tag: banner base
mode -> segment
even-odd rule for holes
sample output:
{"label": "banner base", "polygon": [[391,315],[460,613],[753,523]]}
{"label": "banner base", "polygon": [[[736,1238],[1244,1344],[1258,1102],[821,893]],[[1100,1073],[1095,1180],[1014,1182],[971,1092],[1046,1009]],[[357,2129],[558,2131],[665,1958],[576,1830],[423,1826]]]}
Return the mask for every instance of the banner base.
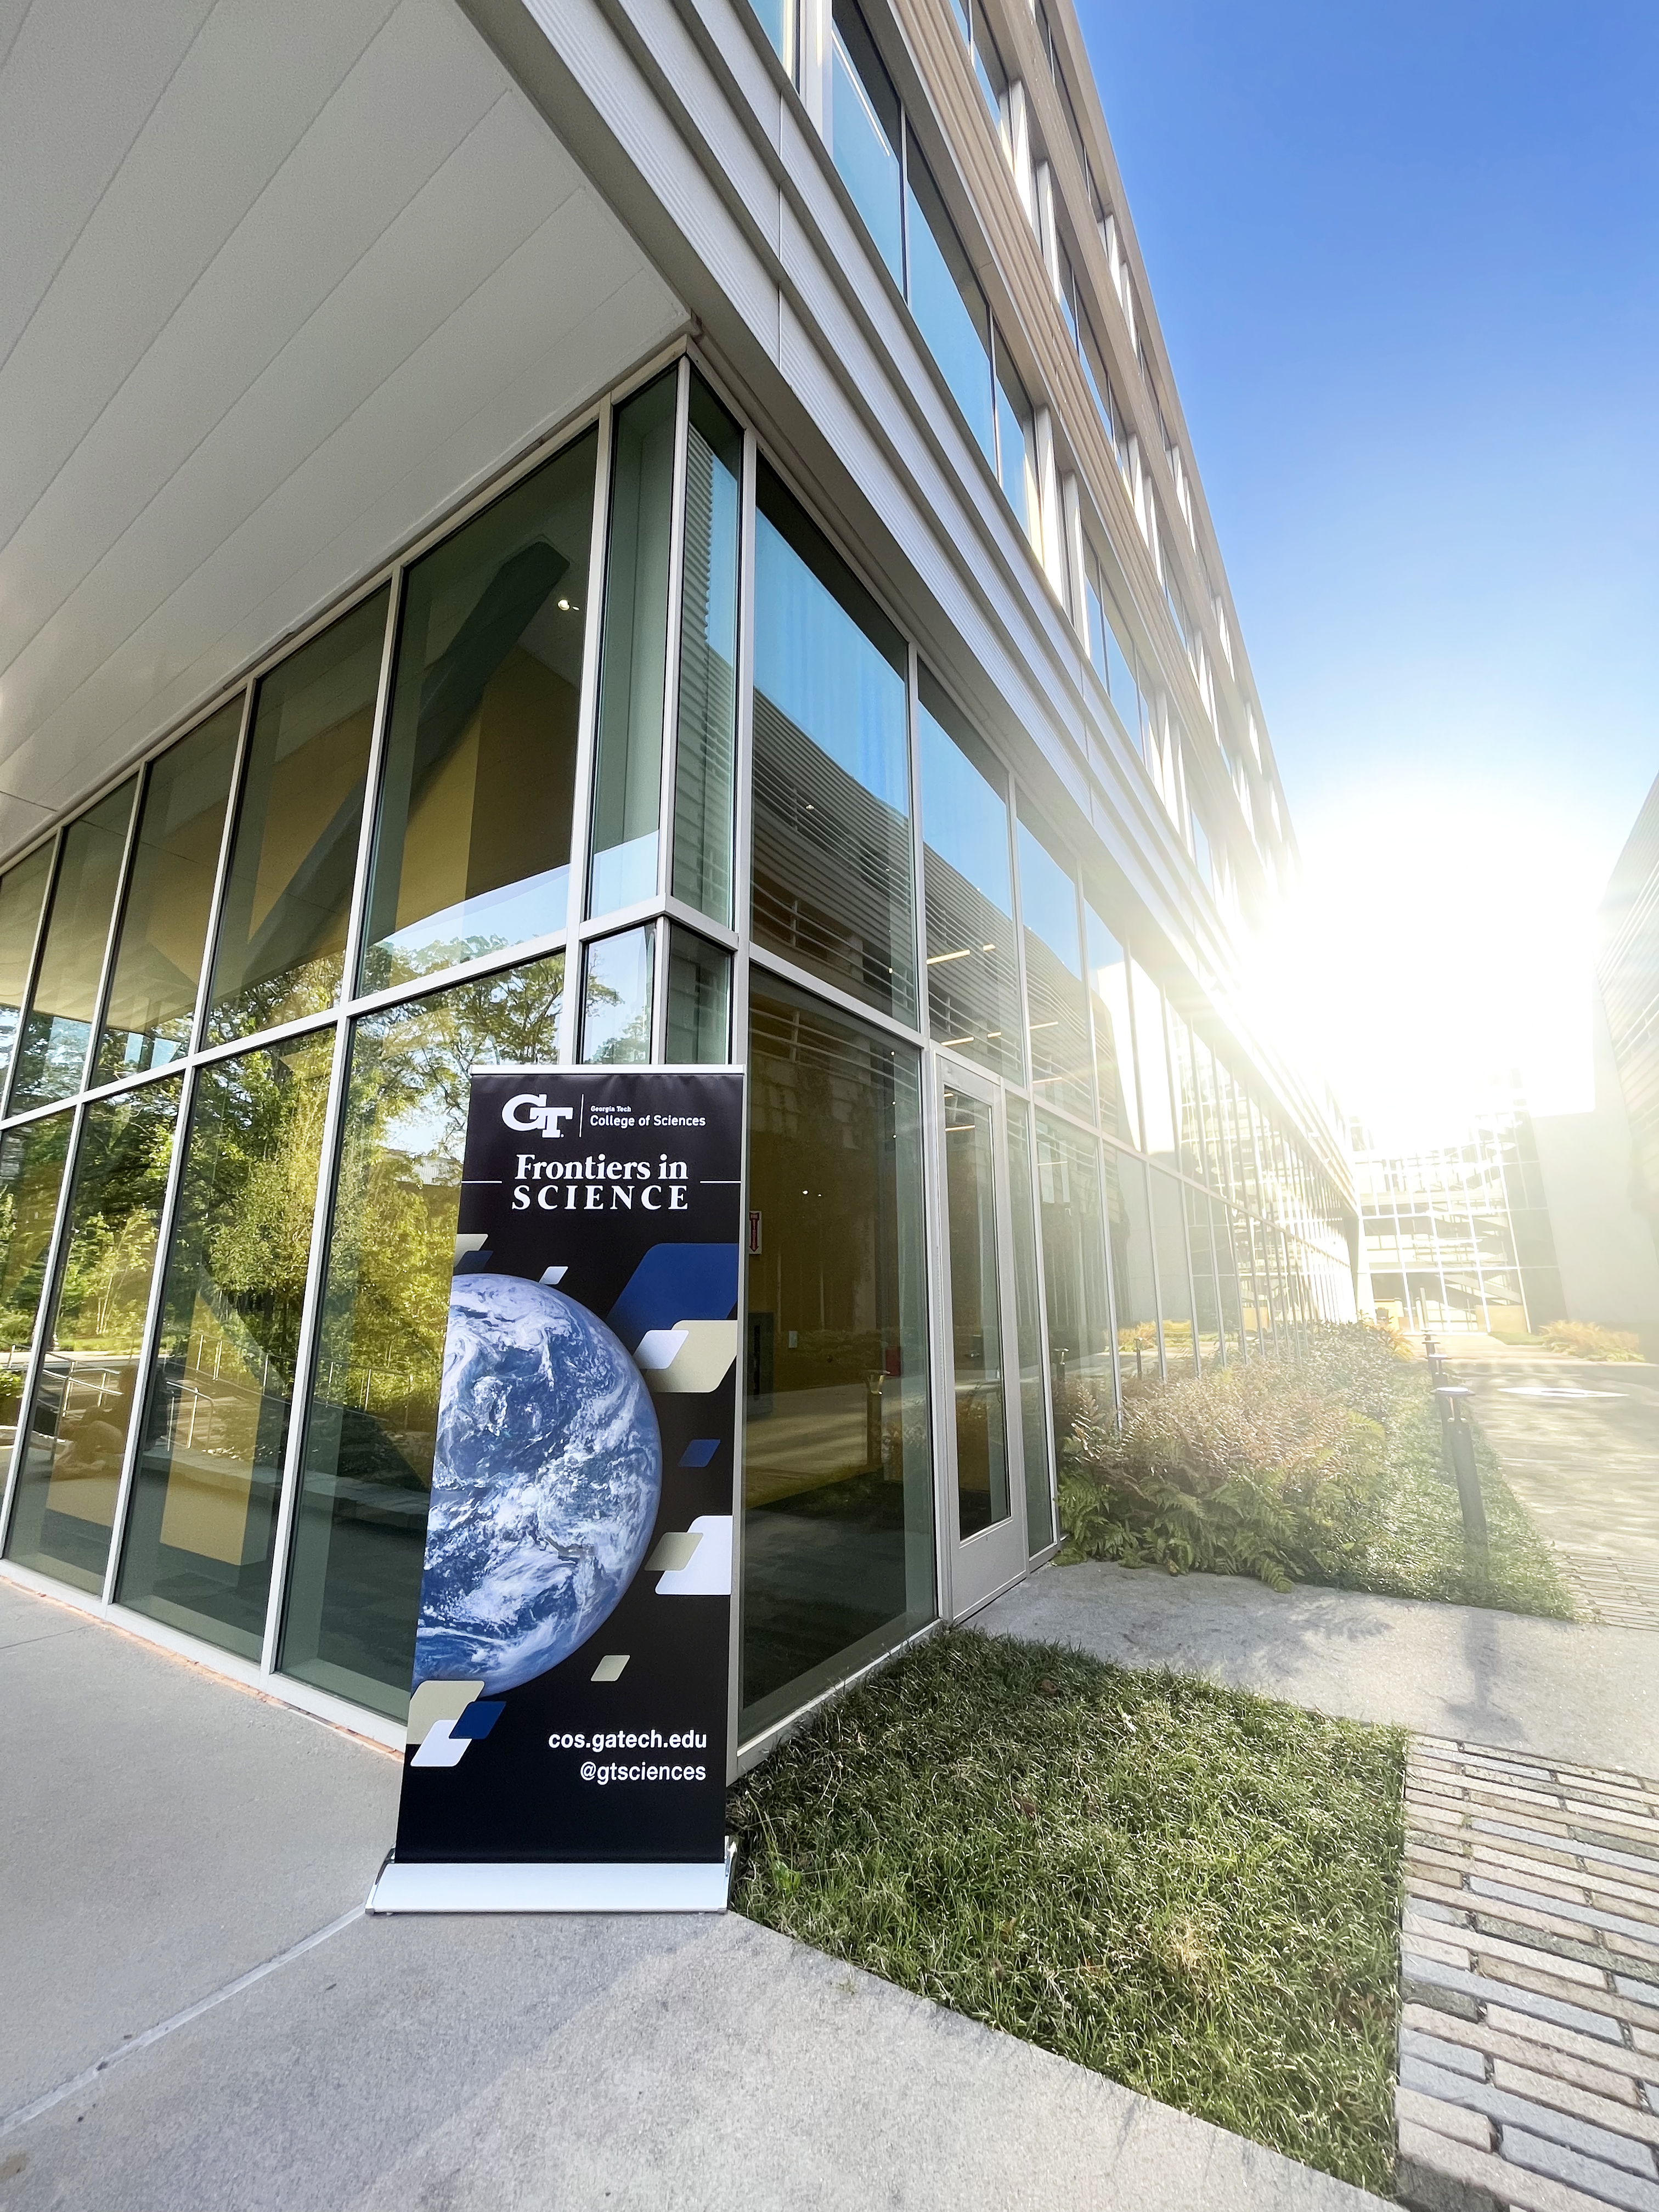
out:
{"label": "banner base", "polygon": [[726,1911],[734,1848],[728,1843],[723,1861],[685,1863],[489,1863],[386,1862],[370,1892],[366,1909],[370,1914],[697,1912]]}

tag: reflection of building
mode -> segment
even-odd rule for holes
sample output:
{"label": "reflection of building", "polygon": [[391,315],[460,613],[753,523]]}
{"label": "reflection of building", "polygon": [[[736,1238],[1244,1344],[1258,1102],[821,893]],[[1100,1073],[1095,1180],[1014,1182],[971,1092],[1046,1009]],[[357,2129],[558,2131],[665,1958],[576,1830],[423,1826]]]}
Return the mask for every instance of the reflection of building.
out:
{"label": "reflection of building", "polygon": [[1372,1303],[1377,1311],[1414,1328],[1529,1331],[1565,1312],[1545,1186],[1531,1118],[1519,1100],[1478,1115],[1456,1141],[1397,1151],[1378,1148],[1369,1132],[1356,1124],[1353,1133],[1355,1172]]}
{"label": "reflection of building", "polygon": [[1598,974],[1611,1050],[1630,1133],[1629,1175],[1632,1203],[1645,1216],[1659,1251],[1659,780],[1655,781],[1613,873],[1601,907],[1602,943]]}
{"label": "reflection of building", "polygon": [[963,9],[919,1],[632,0],[625,37],[596,2],[302,0],[268,17],[280,54],[136,0],[139,72],[116,86],[41,0],[0,68],[49,128],[21,149],[3,398],[11,503],[0,559],[0,1285],[7,1567],[296,1701],[395,1735],[406,1704],[471,1065],[737,1058],[750,1070],[744,1464],[703,1478],[742,1499],[742,1735],[751,1752],[816,1694],[937,1619],[959,1616],[1053,1549],[1056,1452],[1084,1401],[1293,1344],[1310,1320],[1352,1315],[1357,1218],[1340,1127],[1244,1012],[1240,947],[1295,866],[1283,796],[1070,0]]}

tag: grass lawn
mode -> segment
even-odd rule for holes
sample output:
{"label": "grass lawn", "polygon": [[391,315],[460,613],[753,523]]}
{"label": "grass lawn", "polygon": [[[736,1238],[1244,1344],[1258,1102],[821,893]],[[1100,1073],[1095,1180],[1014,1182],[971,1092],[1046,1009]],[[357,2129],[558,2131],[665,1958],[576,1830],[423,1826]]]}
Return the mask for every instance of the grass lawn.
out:
{"label": "grass lawn", "polygon": [[733,1903],[749,1916],[952,2008],[1363,2186],[1391,2194],[1404,1732],[1325,1719],[1249,1695],[1171,1675],[1131,1674],[1072,1651],[959,1633],[938,1635],[830,1707],[734,1791],[731,1813],[740,1854]]}
{"label": "grass lawn", "polygon": [[1457,1491],[1443,1478],[1438,1417],[1427,1384],[1414,1370],[1407,1371],[1389,1433],[1382,1477],[1365,1520],[1361,1548],[1348,1566],[1328,1578],[1334,1585],[1381,1594],[1472,1604],[1568,1620],[1575,1617],[1571,1600],[1553,1558],[1501,1475],[1498,1460],[1484,1437],[1477,1435],[1477,1454],[1489,1532],[1489,1577],[1484,1583],[1467,1571]]}

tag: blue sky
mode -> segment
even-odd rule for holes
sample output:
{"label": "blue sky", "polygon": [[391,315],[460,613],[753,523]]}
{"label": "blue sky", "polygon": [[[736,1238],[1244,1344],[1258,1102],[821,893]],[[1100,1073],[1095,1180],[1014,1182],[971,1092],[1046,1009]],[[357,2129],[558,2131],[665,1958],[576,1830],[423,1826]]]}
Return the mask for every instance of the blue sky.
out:
{"label": "blue sky", "polygon": [[1079,3],[1157,307],[1308,867],[1310,896],[1342,913],[1308,970],[1324,1047],[1350,1101],[1449,1108],[1484,1062],[1517,1060],[1540,1109],[1588,1103],[1590,919],[1602,885],[1659,763],[1659,3],[1342,4],[1342,0],[1145,0],[1132,8]]}

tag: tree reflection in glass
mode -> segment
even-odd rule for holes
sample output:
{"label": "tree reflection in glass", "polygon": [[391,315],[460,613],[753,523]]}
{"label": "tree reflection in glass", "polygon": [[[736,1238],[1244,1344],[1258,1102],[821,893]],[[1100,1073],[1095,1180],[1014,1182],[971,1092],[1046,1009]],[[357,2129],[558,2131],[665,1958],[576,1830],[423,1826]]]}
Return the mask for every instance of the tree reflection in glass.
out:
{"label": "tree reflection in glass", "polygon": [[4,1345],[0,1375],[0,1451],[9,1454],[45,1279],[45,1272],[64,1171],[72,1116],[66,1111],[10,1131],[0,1142],[0,1334]]}
{"label": "tree reflection in glass", "polygon": [[88,1108],[72,1187],[66,1238],[33,1404],[7,1555],[92,1593],[101,1590],[127,1436],[137,1389],[142,1341],[179,1097],[179,1082],[172,1079]]}
{"label": "tree reflection in glass", "polygon": [[334,1035],[332,1027],[202,1068],[197,1079],[118,1595],[122,1602],[251,1659],[260,1656],[271,1563],[271,1542],[289,1423]]}
{"label": "tree reflection in glass", "polygon": [[588,1064],[643,1064],[651,1059],[651,1030],[655,939],[655,927],[650,924],[588,944],[586,958],[581,1059]]}
{"label": "tree reflection in glass", "polygon": [[556,1060],[563,955],[363,1018],[356,1024],[280,1661],[284,1672],[398,1717],[407,1711],[455,1237],[471,1066],[485,1062],[541,1065]]}

